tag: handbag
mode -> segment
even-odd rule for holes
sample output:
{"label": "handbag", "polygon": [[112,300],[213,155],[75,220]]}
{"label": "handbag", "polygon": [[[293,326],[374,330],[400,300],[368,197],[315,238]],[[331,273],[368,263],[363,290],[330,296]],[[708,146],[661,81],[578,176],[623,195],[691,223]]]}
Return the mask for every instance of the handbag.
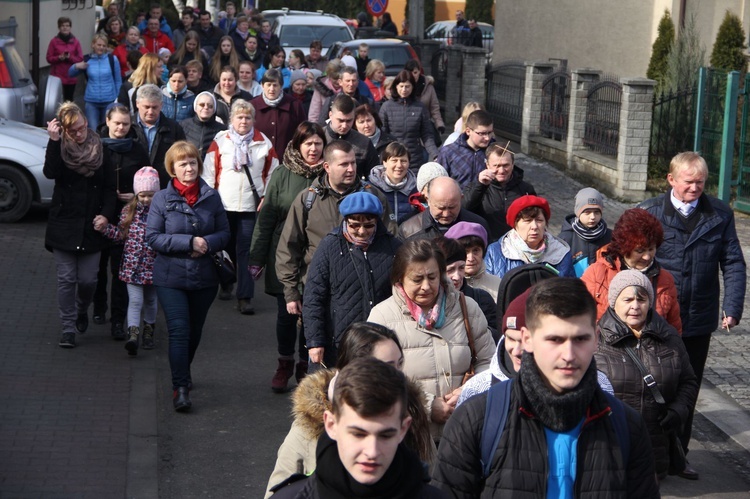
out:
{"label": "handbag", "polygon": [[464,325],[466,330],[468,341],[471,353],[471,360],[469,370],[464,375],[461,385],[462,386],[475,375],[475,367],[477,362],[477,358],[472,329],[468,317],[465,296],[461,291],[459,300],[460,302],[463,318]]}
{"label": "handbag", "polygon": [[233,284],[237,281],[235,266],[227,252],[222,250],[212,255],[219,280],[222,287],[226,287]]}

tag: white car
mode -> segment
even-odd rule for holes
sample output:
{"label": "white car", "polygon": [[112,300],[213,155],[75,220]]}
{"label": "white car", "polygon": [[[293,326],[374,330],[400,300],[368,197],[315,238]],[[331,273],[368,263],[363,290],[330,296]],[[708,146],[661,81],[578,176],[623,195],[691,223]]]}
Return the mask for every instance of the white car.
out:
{"label": "white car", "polygon": [[49,138],[46,131],[20,122],[0,118],[0,222],[15,222],[25,216],[33,203],[51,204],[54,181],[44,177],[43,170],[47,144]]}
{"label": "white car", "polygon": [[291,50],[300,49],[305,55],[309,55],[309,44],[315,40],[320,40],[323,48],[321,55],[325,56],[329,48],[336,42],[353,40],[354,36],[350,27],[340,18],[332,14],[291,11],[287,11],[276,17],[272,29],[273,33],[278,36],[282,46],[288,55]]}

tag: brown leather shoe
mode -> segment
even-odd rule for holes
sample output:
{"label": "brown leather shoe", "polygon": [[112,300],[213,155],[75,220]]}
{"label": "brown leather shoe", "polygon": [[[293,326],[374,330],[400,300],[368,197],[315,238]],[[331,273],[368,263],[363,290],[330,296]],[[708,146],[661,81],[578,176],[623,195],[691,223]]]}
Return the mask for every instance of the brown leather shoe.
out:
{"label": "brown leather shoe", "polygon": [[677,474],[679,477],[690,480],[699,480],[699,474],[688,462],[684,470]]}
{"label": "brown leather shoe", "polygon": [[271,386],[272,390],[277,393],[283,393],[287,391],[288,381],[294,374],[294,359],[278,358],[278,367],[272,379]]}

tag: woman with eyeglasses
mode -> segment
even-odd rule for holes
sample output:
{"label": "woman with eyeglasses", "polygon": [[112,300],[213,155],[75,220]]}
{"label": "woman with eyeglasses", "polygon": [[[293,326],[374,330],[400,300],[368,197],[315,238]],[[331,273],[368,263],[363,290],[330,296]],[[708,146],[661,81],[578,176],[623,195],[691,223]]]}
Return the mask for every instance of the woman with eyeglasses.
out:
{"label": "woman with eyeglasses", "polygon": [[90,129],[83,111],[73,102],[65,102],[60,106],[56,118],[49,122],[47,128],[49,137],[43,170],[45,177],[54,180],[54,190],[45,235],[45,247],[53,253],[57,270],[57,293],[59,312],[62,324],[62,334],[58,345],[63,348],[74,348],[76,344],[76,333],[84,333],[88,327],[88,308],[92,302],[96,286],[101,250],[109,243],[97,230],[117,216],[115,204],[116,198],[115,188],[103,164],[103,149],[101,139]]}
{"label": "woman with eyeglasses", "polygon": [[227,124],[216,118],[217,102],[213,92],[205,91],[197,95],[193,103],[194,116],[179,122],[185,133],[186,139],[197,147],[200,152],[201,159],[204,159],[209,147],[217,133],[227,129]]}
{"label": "woman with eyeglasses", "polygon": [[389,233],[381,220],[383,207],[378,197],[368,192],[356,192],[346,196],[339,205],[339,211],[343,219],[341,225],[333,229],[321,242],[315,252],[308,270],[303,299],[303,315],[305,322],[305,337],[311,362],[330,366],[334,365],[343,333],[352,323],[365,320],[374,306],[390,296],[389,276],[396,250],[401,246],[401,242]]}

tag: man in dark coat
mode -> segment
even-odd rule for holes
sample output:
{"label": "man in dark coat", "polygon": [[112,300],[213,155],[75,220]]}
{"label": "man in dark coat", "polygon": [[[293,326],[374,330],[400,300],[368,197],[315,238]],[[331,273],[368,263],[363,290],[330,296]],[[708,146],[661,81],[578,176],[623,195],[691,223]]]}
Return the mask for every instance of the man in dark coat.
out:
{"label": "man in dark coat", "polygon": [[507,208],[518,198],[526,194],[536,195],[534,187],[523,180],[524,176],[523,170],[515,166],[513,153],[496,143],[490,145],[487,149],[486,169],[480,171],[475,180],[468,184],[464,190],[463,207],[485,219],[489,228],[489,243],[496,241],[512,228],[508,226],[505,220]]}
{"label": "man in dark coat", "polygon": [[220,40],[225,34],[222,29],[212,24],[210,12],[203,10],[200,15],[199,26],[193,29],[199,34],[201,49],[205,51],[208,58],[212,57],[219,44]]}
{"label": "man in dark coat", "polygon": [[[707,161],[695,152],[683,152],[673,158],[667,178],[671,186],[670,192],[644,202],[640,205],[661,221],[664,231],[664,243],[657,249],[656,258],[663,268],[672,273],[678,293],[683,332],[682,336],[694,373],[701,384],[712,333],[717,329],[719,315],[723,316],[721,328],[727,330],[737,325],[742,316],[746,286],[746,265],[735,227],[733,210],[726,203],[703,192],[708,173]],[[691,436],[694,408],[685,424],[681,441],[686,452]],[[698,479],[698,473],[689,465],[680,476],[691,479]],[[719,269],[723,276],[723,306],[720,302]]]}
{"label": "man in dark coat", "polygon": [[[597,381],[597,372],[593,356],[597,349],[596,304],[580,280],[573,278],[554,278],[539,282],[531,289],[526,306],[526,327],[522,328],[523,358],[517,378],[500,384],[458,406],[446,424],[440,444],[434,476],[434,485],[456,498],[499,497],[622,497],[650,499],[660,497],[654,470],[654,460],[647,430],[641,417],[636,411],[602,391]],[[496,413],[507,414],[505,422],[491,427],[486,416],[488,398]],[[487,455],[482,448],[484,430],[496,432],[500,438]],[[508,390],[509,398],[504,399],[500,390]],[[579,463],[574,473],[570,462]]]}
{"label": "man in dark coat", "polygon": [[330,121],[325,128],[325,132],[328,142],[336,140],[343,140],[351,144],[355,152],[357,167],[357,177],[367,179],[372,168],[380,164],[377,152],[370,139],[353,128],[355,103],[349,96],[340,94],[334,100],[329,113]]}
{"label": "man in dark coat", "polygon": [[184,131],[177,122],[167,117],[161,112],[163,100],[161,91],[156,85],[147,84],[137,88],[136,99],[137,108],[135,122],[133,126],[138,141],[148,151],[151,164],[159,173],[161,187],[165,188],[170,181],[170,177],[165,168],[165,157],[168,150],[174,143],[186,139]]}
{"label": "man in dark coat", "polygon": [[483,35],[481,30],[478,26],[476,20],[470,19],[468,22],[469,29],[468,38],[466,45],[472,47],[483,48]]}
{"label": "man in dark coat", "polygon": [[461,190],[456,181],[448,177],[437,177],[427,184],[427,195],[428,209],[421,213],[410,218],[400,225],[398,235],[404,241],[410,238],[419,239],[433,239],[440,235],[444,235],[450,227],[462,221],[480,224],[489,232],[487,224],[483,218],[461,207]]}

